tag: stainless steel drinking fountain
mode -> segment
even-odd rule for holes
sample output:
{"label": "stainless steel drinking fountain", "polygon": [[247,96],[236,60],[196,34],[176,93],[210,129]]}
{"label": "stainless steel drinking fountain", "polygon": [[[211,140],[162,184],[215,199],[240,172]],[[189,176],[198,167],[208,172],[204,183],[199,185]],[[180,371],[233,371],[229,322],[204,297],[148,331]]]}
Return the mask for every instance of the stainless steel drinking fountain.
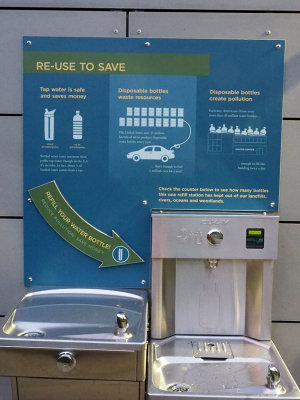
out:
{"label": "stainless steel drinking fountain", "polygon": [[147,293],[141,290],[122,290],[68,288],[36,290],[26,294],[20,302],[5,319],[0,331],[0,375],[12,377],[14,392],[14,400],[51,400],[62,397],[66,400],[100,399],[121,400],[143,400],[145,389],[147,337]]}
{"label": "stainless steel drinking fountain", "polygon": [[290,399],[300,399],[300,393],[298,388],[271,340],[271,319],[273,264],[277,256],[278,216],[274,215],[246,213],[242,214],[187,212],[167,212],[152,214],[152,302],[151,335],[152,339],[150,349],[148,385],[147,395],[149,399],[182,398],[191,399],[271,399],[275,398]]}

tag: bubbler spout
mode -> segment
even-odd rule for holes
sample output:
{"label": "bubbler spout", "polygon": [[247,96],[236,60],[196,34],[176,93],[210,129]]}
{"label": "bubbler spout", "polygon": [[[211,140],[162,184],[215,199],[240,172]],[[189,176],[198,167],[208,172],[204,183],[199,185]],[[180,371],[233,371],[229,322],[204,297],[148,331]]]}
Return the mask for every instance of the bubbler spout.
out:
{"label": "bubbler spout", "polygon": [[125,334],[129,326],[128,318],[126,314],[123,312],[121,311],[117,313],[116,331],[115,333],[116,335],[121,336]]}

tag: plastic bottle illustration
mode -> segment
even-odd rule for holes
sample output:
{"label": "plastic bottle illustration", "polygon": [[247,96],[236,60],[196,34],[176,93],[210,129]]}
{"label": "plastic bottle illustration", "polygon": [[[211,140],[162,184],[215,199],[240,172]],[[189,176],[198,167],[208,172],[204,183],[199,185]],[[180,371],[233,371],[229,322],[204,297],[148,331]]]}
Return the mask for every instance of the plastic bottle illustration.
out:
{"label": "plastic bottle illustration", "polygon": [[234,133],[237,135],[239,135],[241,132],[239,128],[239,126],[236,126]]}
{"label": "plastic bottle illustration", "polygon": [[222,133],[227,133],[227,126],[226,128],[225,124],[223,124],[221,130]]}
{"label": "plastic bottle illustration", "polygon": [[247,132],[248,134],[252,135],[253,133],[253,128],[252,130],[251,126],[249,126]]}
{"label": "plastic bottle illustration", "polygon": [[211,132],[215,132],[216,130],[213,124],[210,124],[209,132],[210,131]]}
{"label": "plastic bottle illustration", "polygon": [[233,134],[234,133],[233,126],[230,126],[229,130],[228,128],[228,133]]}
{"label": "plastic bottle illustration", "polygon": [[76,111],[76,113],[73,118],[73,139],[77,139],[78,140],[82,139],[82,123],[83,119],[81,115],[80,116],[80,111]]}
{"label": "plastic bottle illustration", "polygon": [[259,133],[258,128],[254,128],[256,129],[254,130],[253,135],[259,135]]}
{"label": "plastic bottle illustration", "polygon": [[221,132],[221,128],[220,125],[216,131],[216,133],[221,133],[222,131]]}
{"label": "plastic bottle illustration", "polygon": [[56,110],[57,109],[50,111],[49,112],[47,108],[45,109],[44,118],[44,134],[45,140],[51,141],[54,140],[54,114]]}
{"label": "plastic bottle illustration", "polygon": [[266,131],[266,127],[262,127],[264,128],[260,131],[260,135],[265,136],[267,132]]}

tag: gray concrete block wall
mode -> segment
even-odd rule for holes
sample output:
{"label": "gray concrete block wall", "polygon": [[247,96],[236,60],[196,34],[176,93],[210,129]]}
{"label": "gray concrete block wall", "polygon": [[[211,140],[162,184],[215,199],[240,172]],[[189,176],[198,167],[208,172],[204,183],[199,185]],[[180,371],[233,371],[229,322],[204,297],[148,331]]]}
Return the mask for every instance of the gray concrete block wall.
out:
{"label": "gray concrete block wall", "polygon": [[[22,36],[30,35],[53,36],[73,36],[142,37],[231,38],[256,39],[287,39],[285,81],[285,92],[280,195],[280,213],[279,256],[275,266],[273,302],[273,337],[276,344],[296,380],[300,385],[300,353],[299,349],[300,317],[300,275],[298,263],[300,256],[300,212],[298,206],[300,198],[300,159],[298,152],[300,145],[300,45],[298,40],[300,28],[299,0],[282,1],[276,0],[244,1],[232,0],[225,2],[220,0],[156,1],[151,2],[130,0],[122,1],[88,0],[84,2],[77,0],[58,1],[54,0],[0,0],[0,181],[1,187],[0,206],[0,316],[5,315],[25,290],[23,283],[22,156]],[[7,379],[0,379],[0,400],[10,400],[10,389]],[[275,13],[260,11],[276,11]],[[146,12],[133,11],[138,9]]]}
{"label": "gray concrete block wall", "polygon": [[300,5],[298,0],[237,0],[212,0],[163,0],[153,0],[150,2],[147,0],[87,0],[83,1],[79,0],[0,0],[0,7],[35,7],[46,8],[50,7],[55,8],[80,8],[117,9],[140,10],[154,9],[157,10],[192,10],[196,11],[207,10],[241,10],[245,11],[249,10],[262,11],[300,11]]}
{"label": "gray concrete block wall", "polygon": [[0,386],[1,400],[11,400],[12,398],[12,392],[10,378],[0,377]]}

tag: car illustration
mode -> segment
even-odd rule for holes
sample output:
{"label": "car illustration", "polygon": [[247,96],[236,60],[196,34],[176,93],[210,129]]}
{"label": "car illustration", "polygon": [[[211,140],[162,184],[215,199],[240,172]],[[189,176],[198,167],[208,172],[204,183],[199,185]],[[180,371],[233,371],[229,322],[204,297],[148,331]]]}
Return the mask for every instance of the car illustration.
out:
{"label": "car illustration", "polygon": [[169,150],[165,148],[162,146],[147,146],[139,150],[133,151],[127,154],[127,159],[131,159],[135,162],[137,162],[141,160],[160,160],[165,163],[166,162],[170,159],[176,158],[175,157],[174,150]]}

